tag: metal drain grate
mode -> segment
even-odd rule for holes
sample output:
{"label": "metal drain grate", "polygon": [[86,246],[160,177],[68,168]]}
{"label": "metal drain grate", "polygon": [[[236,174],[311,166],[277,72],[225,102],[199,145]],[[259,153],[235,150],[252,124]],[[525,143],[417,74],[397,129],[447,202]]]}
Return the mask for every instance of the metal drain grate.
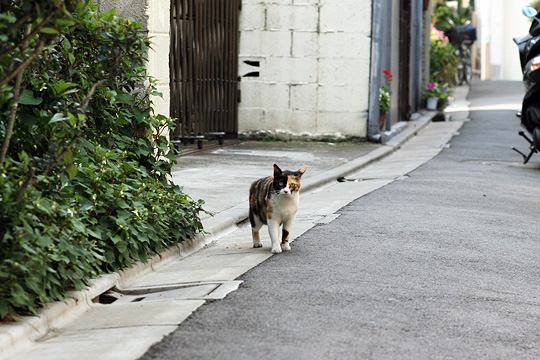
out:
{"label": "metal drain grate", "polygon": [[160,301],[169,300],[215,300],[222,299],[229,293],[237,289],[242,282],[237,280],[231,281],[208,282],[188,283],[183,283],[160,286],[125,289],[113,288],[93,299],[93,302],[105,305],[117,305],[135,302]]}

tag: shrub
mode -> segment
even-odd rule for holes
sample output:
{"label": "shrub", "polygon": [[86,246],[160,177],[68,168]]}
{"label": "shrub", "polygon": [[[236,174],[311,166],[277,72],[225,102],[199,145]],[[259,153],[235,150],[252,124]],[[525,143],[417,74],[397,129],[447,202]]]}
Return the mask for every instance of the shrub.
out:
{"label": "shrub", "polygon": [[430,47],[430,76],[433,81],[440,83],[453,85],[455,81],[456,77],[458,59],[455,47],[449,43],[447,39],[438,39],[436,38],[431,40]]}
{"label": "shrub", "polygon": [[0,137],[3,151],[0,160],[0,305],[0,318],[20,312],[34,312],[43,303],[61,298],[66,290],[81,288],[90,277],[127,266],[138,260],[144,260],[169,246],[191,237],[203,228],[198,215],[202,202],[192,200],[168,179],[175,156],[162,130],[173,125],[169,118],[153,115],[148,94],[153,91],[152,85],[145,86],[145,59],[149,43],[139,24],[116,16],[113,11],[99,14],[94,6],[83,0],[13,1],[0,12],[0,70]]}
{"label": "shrub", "polygon": [[459,9],[460,10],[451,8],[445,3],[440,3],[435,6],[434,12],[433,10],[432,20],[436,28],[446,32],[455,27],[461,25],[463,25],[471,21],[472,15],[472,9],[470,6]]}

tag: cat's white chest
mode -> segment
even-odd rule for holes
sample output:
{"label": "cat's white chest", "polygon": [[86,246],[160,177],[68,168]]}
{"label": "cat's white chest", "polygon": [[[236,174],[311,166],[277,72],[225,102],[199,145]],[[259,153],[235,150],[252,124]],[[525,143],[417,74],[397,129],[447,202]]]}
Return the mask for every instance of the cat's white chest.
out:
{"label": "cat's white chest", "polygon": [[296,214],[298,208],[299,198],[299,194],[300,193],[296,192],[292,194],[280,194],[272,197],[271,200],[273,216],[276,220],[283,221],[292,217]]}

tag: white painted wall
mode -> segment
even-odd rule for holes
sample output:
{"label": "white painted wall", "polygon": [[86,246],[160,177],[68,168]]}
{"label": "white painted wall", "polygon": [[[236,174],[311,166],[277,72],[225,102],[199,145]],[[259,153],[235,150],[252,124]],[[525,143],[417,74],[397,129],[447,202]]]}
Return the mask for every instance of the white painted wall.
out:
{"label": "white painted wall", "polygon": [[148,55],[148,63],[147,70],[149,75],[157,80],[157,90],[163,94],[163,97],[156,96],[152,96],[155,113],[169,116],[170,109],[169,64],[170,30],[170,0],[148,0],[146,12],[148,17],[148,24],[147,22],[148,31],[151,42],[151,48]]}
{"label": "white painted wall", "polygon": [[[239,55],[240,67],[240,77],[251,71],[260,71],[260,77],[242,77],[241,85],[242,99],[239,105],[239,131],[245,134],[262,131],[289,133],[295,135],[334,136],[366,137],[371,43],[371,0],[243,0],[240,25],[241,34]],[[260,61],[260,69],[245,64],[244,60]]]}
{"label": "white painted wall", "polygon": [[512,42],[513,37],[527,34],[530,24],[529,20],[523,16],[521,12],[522,7],[529,4],[531,0],[476,0],[476,9],[479,21],[479,45],[481,46],[482,66],[482,79],[521,80],[522,76],[517,49],[516,45]]}

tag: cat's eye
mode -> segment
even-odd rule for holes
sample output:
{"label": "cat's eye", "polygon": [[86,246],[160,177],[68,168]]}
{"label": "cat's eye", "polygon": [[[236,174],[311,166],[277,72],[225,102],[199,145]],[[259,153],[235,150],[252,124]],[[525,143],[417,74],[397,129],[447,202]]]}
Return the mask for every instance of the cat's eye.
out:
{"label": "cat's eye", "polygon": [[279,182],[279,186],[283,186],[283,182]]}

